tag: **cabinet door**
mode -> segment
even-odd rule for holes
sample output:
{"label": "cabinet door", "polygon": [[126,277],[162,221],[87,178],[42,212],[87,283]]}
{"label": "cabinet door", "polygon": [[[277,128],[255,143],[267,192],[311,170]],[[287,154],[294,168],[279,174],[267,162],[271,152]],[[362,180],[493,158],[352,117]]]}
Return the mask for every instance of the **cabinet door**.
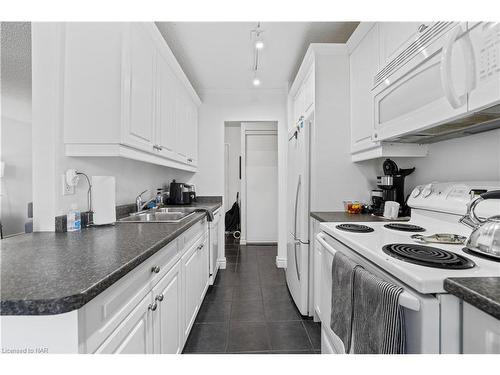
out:
{"label": "cabinet door", "polygon": [[182,258],[182,269],[184,310],[183,314],[184,316],[183,323],[184,335],[184,339],[187,339],[192,325],[196,317],[200,302],[199,298],[200,282],[200,263],[196,244],[186,252]]}
{"label": "cabinet door", "polygon": [[315,76],[312,68],[311,70],[308,74],[307,78],[305,80],[303,85],[304,89],[303,88],[304,93],[303,98],[304,102],[303,107],[304,113],[306,113],[310,110],[314,103],[314,78]]}
{"label": "cabinet door", "polygon": [[372,97],[373,78],[378,69],[378,29],[375,25],[366,35],[350,56],[350,79],[351,101],[351,151],[354,152],[365,150],[377,146],[371,139],[374,128],[374,109]]}
{"label": "cabinet door", "polygon": [[463,335],[463,341],[462,345],[464,354],[500,354],[500,321],[492,316],[484,312],[469,304],[464,302],[463,305],[463,325],[462,329]]}
{"label": "cabinet door", "polygon": [[144,298],[97,350],[96,353],[113,354],[148,354],[153,353],[152,314],[156,313],[150,309],[151,303],[151,293],[148,293]]}
{"label": "cabinet door", "polygon": [[145,27],[139,23],[134,23],[131,25],[130,46],[130,87],[129,110],[129,119],[128,130],[124,136],[125,143],[144,150],[153,152],[154,138],[154,116],[155,82],[155,47],[152,39]]}
{"label": "cabinet door", "polygon": [[208,235],[205,235],[205,239],[204,239],[203,243],[198,246],[198,253],[200,268],[199,293],[198,291],[199,300],[200,306],[203,301],[204,296],[207,289],[209,285],[210,269],[209,262],[209,250]]}
{"label": "cabinet door", "polygon": [[198,143],[198,109],[196,105],[191,101],[189,101],[188,110],[188,117],[187,122],[188,128],[188,132],[186,140],[187,144],[187,149],[188,163],[191,165],[197,165]]}
{"label": "cabinet door", "polygon": [[164,59],[159,53],[157,63],[157,106],[156,129],[156,144],[160,146],[162,149],[161,153],[166,156],[169,156],[175,152],[176,146],[175,107],[176,103],[175,98],[178,91],[176,84],[175,77]]}
{"label": "cabinet door", "polygon": [[380,62],[382,67],[391,61],[411,43],[419,37],[431,24],[430,22],[379,22],[380,38]]}
{"label": "cabinet door", "polygon": [[186,161],[188,152],[187,147],[187,122],[188,114],[187,101],[183,92],[181,91],[176,95],[175,104],[175,116],[176,138],[176,153],[180,156]]}
{"label": "cabinet door", "polygon": [[153,323],[154,348],[155,353],[164,354],[173,354],[180,353],[182,349],[182,342],[183,334],[181,314],[181,294],[180,263],[178,262],[158,283],[153,289],[153,298],[157,305],[157,310],[153,316]]}

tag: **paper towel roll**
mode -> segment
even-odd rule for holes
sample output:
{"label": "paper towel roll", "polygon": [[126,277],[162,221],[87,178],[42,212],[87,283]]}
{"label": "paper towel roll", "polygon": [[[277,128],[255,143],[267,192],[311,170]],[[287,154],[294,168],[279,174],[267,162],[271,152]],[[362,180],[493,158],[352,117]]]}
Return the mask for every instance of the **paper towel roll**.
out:
{"label": "paper towel roll", "polygon": [[95,225],[101,225],[110,224],[116,222],[116,202],[115,179],[113,176],[92,176],[92,207],[94,212],[93,217],[93,221]]}

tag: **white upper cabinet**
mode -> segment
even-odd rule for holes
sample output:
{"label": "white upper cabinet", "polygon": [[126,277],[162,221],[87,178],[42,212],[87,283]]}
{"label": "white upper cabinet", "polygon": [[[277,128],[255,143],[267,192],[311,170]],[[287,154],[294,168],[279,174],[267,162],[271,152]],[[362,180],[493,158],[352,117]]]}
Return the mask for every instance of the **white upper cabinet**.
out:
{"label": "white upper cabinet", "polygon": [[171,156],[174,154],[177,146],[176,137],[176,120],[175,116],[176,104],[176,96],[180,88],[177,87],[175,78],[168,64],[160,53],[157,60],[157,71],[158,87],[156,129],[156,134],[158,146],[162,148],[161,152]]}
{"label": "white upper cabinet", "polygon": [[195,172],[198,146],[197,111],[201,102],[154,23],[67,23],[62,37],[65,42],[61,52],[64,57],[63,73],[64,89],[63,103],[65,148],[67,156],[113,156],[124,157]]}
{"label": "white upper cabinet", "polygon": [[378,58],[379,54],[378,41],[378,27],[376,24],[365,36],[350,56],[350,65],[351,125],[351,151],[354,152],[378,146],[372,140],[372,136],[374,128],[372,91],[373,83],[373,79],[378,69]]}
{"label": "white upper cabinet", "polygon": [[141,148],[147,151],[152,151],[155,139],[154,128],[155,124],[154,122],[155,78],[155,56],[156,52],[154,43],[143,24],[131,24],[130,57],[130,100],[129,104],[130,112],[127,131],[124,134],[124,143]]}

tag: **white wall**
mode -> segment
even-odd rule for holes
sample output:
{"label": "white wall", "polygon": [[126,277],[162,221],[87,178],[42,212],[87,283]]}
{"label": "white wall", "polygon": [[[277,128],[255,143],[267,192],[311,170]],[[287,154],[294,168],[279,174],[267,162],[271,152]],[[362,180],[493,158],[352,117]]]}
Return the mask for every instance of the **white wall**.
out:
{"label": "white wall", "polygon": [[62,110],[62,56],[59,23],[33,23],[33,176],[34,198],[34,229],[38,231],[54,231],[54,217],[66,213],[74,201],[82,210],[87,208],[87,185],[85,179],[81,179],[74,195],[63,196],[61,176],[69,167],[90,175],[111,175],[116,177],[116,204],[134,203],[136,195],[147,188],[153,196],[156,188],[170,182],[174,178],[180,181],[190,182],[194,174],[164,167],[122,158],[105,158],[66,157],[64,152]]}
{"label": "white wall", "polygon": [[[406,178],[405,186],[406,194],[410,193],[415,186],[436,181],[442,182],[459,181],[500,181],[500,129],[487,132],[430,144],[428,156],[421,158],[393,158],[400,168],[416,167],[415,172]],[[376,176],[382,174],[382,165],[384,158],[357,163],[364,172],[369,185],[376,189]]]}
{"label": "white wall", "polygon": [[31,49],[30,24],[18,22],[12,23],[2,22],[0,31],[1,35],[1,103],[0,160],[5,163],[4,175],[1,181],[1,206],[0,210],[4,236],[23,233],[25,229],[24,225],[27,220],[27,205],[32,199],[31,120]]}
{"label": "white wall", "polygon": [[225,123],[225,129],[224,142],[229,145],[229,155],[227,173],[226,177],[227,185],[225,190],[227,197],[227,202],[226,211],[230,209],[232,204],[235,201],[237,192],[240,192],[239,165],[239,158],[241,154],[241,123],[238,122]]}
{"label": "white wall", "polygon": [[[199,171],[194,178],[199,193],[205,195],[224,195],[224,121],[278,121],[278,146],[280,175],[279,180],[279,236],[278,257],[286,257],[286,151],[287,144],[285,135],[287,130],[286,121],[286,89],[255,89],[250,90],[203,90],[199,92],[202,102],[199,113]],[[225,199],[225,204],[233,204],[234,198]]]}

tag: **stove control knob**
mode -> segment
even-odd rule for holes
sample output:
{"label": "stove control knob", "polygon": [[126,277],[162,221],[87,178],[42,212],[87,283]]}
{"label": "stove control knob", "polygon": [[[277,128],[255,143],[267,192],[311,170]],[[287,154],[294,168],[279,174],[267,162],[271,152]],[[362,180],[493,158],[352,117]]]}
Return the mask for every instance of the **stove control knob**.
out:
{"label": "stove control knob", "polygon": [[428,197],[433,193],[433,189],[431,184],[429,184],[423,189],[422,194],[423,198],[427,198]]}
{"label": "stove control knob", "polygon": [[422,191],[421,187],[418,186],[412,191],[411,196],[414,198],[418,197],[420,195]]}

